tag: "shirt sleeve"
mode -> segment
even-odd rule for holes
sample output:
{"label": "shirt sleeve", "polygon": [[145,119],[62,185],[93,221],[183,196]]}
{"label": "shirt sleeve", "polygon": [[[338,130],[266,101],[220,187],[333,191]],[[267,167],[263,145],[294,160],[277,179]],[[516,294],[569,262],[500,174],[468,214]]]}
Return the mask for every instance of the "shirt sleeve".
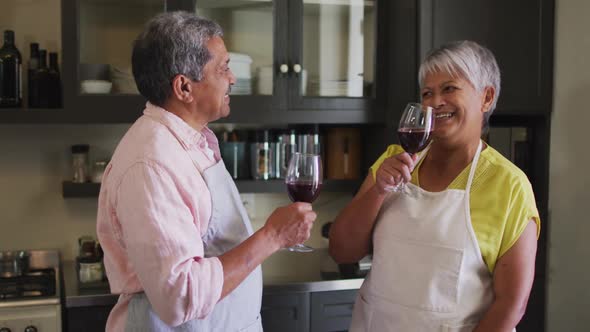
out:
{"label": "shirt sleeve", "polygon": [[540,234],[540,219],[536,204],[532,187],[530,183],[524,174],[520,174],[515,179],[511,185],[511,189],[508,212],[499,251],[498,258],[502,257],[517,241],[530,221],[533,220],[537,226],[537,238]]}
{"label": "shirt sleeve", "polygon": [[[165,323],[174,326],[195,318],[204,318],[211,312],[215,304],[219,301],[223,284],[223,266],[217,257],[204,258],[204,249],[198,222],[192,211],[196,209],[190,205],[187,194],[168,172],[156,164],[141,162],[133,165],[125,174],[118,188],[115,210],[121,225],[123,241],[129,261],[135,272],[154,310]],[[198,191],[190,194],[199,194]]]}
{"label": "shirt sleeve", "polygon": [[372,175],[374,180],[376,179],[376,173],[379,168],[384,161],[386,159],[390,157],[400,153],[404,151],[402,147],[400,145],[392,144],[393,145],[389,145],[387,149],[377,160],[370,168],[370,171]]}

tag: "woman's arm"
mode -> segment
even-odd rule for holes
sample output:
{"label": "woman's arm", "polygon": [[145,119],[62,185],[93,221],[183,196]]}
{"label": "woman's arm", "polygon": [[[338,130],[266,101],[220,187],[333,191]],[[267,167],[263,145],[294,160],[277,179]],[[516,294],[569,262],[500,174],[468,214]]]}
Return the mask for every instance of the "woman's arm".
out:
{"label": "woman's arm", "polygon": [[407,182],[411,180],[411,173],[416,159],[405,152],[385,159],[377,171],[375,181],[370,171],[358,193],[338,216],[330,229],[329,253],[337,263],[349,263],[356,262],[369,253],[372,232],[376,218],[383,202],[390,190],[403,180]]}
{"label": "woman's arm", "polygon": [[498,260],[494,272],[494,290],[495,298],[492,305],[478,325],[474,332],[507,331],[512,331],[520,321],[525,312],[534,277],[536,252],[537,248],[537,226],[533,220],[531,220],[516,243]]}
{"label": "woman's arm", "polygon": [[357,194],[353,199],[336,218],[330,229],[329,240],[329,252],[336,262],[341,263],[346,263],[357,262],[369,252],[372,230],[378,212],[385,198],[385,194],[381,194],[376,190],[375,181],[370,173],[363,183]]}

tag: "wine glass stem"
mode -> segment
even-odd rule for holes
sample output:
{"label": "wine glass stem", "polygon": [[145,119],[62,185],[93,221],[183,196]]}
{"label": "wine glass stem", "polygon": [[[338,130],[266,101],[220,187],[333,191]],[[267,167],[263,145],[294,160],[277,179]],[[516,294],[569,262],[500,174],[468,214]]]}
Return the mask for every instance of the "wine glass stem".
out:
{"label": "wine glass stem", "polygon": [[[394,187],[394,192],[403,192],[405,188],[406,183],[402,178],[402,181]],[[407,152],[412,159],[414,155],[414,153]]]}

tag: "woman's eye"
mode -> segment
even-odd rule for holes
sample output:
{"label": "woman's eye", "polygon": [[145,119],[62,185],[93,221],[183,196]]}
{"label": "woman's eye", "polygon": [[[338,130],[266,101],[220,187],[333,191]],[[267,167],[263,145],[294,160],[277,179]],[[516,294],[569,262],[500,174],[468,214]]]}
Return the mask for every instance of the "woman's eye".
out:
{"label": "woman's eye", "polygon": [[422,93],[422,98],[426,98],[431,96],[432,94],[432,92],[428,91]]}
{"label": "woman's eye", "polygon": [[444,88],[443,91],[448,92],[452,92],[458,89],[454,86],[448,86]]}

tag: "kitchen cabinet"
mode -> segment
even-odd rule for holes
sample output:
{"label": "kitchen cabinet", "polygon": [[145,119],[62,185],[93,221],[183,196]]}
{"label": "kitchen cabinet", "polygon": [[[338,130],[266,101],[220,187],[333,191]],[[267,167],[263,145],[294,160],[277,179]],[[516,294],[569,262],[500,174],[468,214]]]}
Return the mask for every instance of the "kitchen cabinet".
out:
{"label": "kitchen cabinet", "polygon": [[[388,2],[381,0],[353,1],[221,0],[129,0],[124,2],[112,0],[62,0],[62,77],[64,89],[64,106],[62,110],[25,112],[17,109],[3,112],[0,116],[0,121],[10,123],[131,123],[140,115],[146,100],[137,93],[130,69],[132,41],[139,33],[148,19],[161,12],[182,9],[217,20],[224,27],[226,45],[232,54],[232,68],[238,77],[231,96],[232,114],[219,122],[268,124],[309,123],[381,123],[382,119],[386,84],[386,53],[378,51],[385,42]],[[109,80],[113,85],[97,86],[87,80]],[[104,88],[106,93],[91,93]]]}
{"label": "kitchen cabinet", "polygon": [[443,1],[427,0],[419,0],[419,54],[422,59],[429,50],[450,41],[466,39],[473,40],[487,46],[496,56],[502,75],[502,89],[496,112],[507,114],[528,114],[549,113],[551,108],[553,60],[552,54],[553,42],[553,0],[524,0],[516,2],[508,0],[491,1],[479,0],[447,0]]}
{"label": "kitchen cabinet", "polygon": [[80,307],[68,307],[65,311],[65,320],[64,328],[65,332],[104,332],[109,314],[113,307],[113,305]]}
{"label": "kitchen cabinet", "polygon": [[306,293],[292,293],[268,294],[263,296],[262,305],[262,311],[263,327],[266,332],[281,332],[285,331],[310,332],[334,332],[347,331],[350,326],[353,307],[358,289],[348,290],[326,291]]}
{"label": "kitchen cabinet", "polygon": [[[62,45],[63,49],[62,74],[64,89],[64,109],[59,111],[35,112],[4,111],[0,118],[1,122],[52,123],[131,123],[141,114],[145,100],[137,93],[130,70],[132,42],[148,19],[161,12],[181,9],[194,12],[218,21],[224,29],[226,46],[232,54],[232,66],[237,78],[231,98],[232,114],[219,122],[268,124],[303,123],[381,123],[383,115],[387,74],[383,69],[387,66],[387,55],[384,48],[388,22],[388,1],[378,0],[328,1],[288,0],[151,0],[147,1],[135,0],[122,1],[108,0],[62,0]],[[85,80],[111,80],[112,86],[99,87]],[[88,93],[103,89],[105,93]]]}
{"label": "kitchen cabinet", "polygon": [[224,38],[229,51],[234,55],[230,63],[237,80],[232,97],[232,113],[224,122],[245,122],[296,123],[300,122],[325,123],[361,123],[380,121],[379,101],[382,94],[379,84],[383,78],[376,70],[386,60],[377,50],[378,41],[382,39],[386,30],[381,28],[386,6],[380,7],[386,1],[344,1],[270,0],[263,1],[241,0],[197,0],[195,12],[219,22],[224,29]]}
{"label": "kitchen cabinet", "polygon": [[261,313],[263,328],[265,332],[309,332],[309,319],[310,297],[309,293],[293,293],[267,294],[263,295]]}
{"label": "kitchen cabinet", "polygon": [[[133,41],[139,34],[148,20],[160,12],[179,10],[191,10],[192,0],[129,0],[125,1],[105,0],[62,0],[63,57],[64,105],[68,118],[65,122],[80,123],[130,123],[140,116],[146,101],[137,91],[131,72],[131,54]],[[110,88],[94,94],[85,84],[93,80],[111,81]]]}
{"label": "kitchen cabinet", "polygon": [[343,291],[315,292],[311,294],[311,332],[334,332],[347,331],[350,326],[354,304],[357,296],[358,290],[347,290]]}

